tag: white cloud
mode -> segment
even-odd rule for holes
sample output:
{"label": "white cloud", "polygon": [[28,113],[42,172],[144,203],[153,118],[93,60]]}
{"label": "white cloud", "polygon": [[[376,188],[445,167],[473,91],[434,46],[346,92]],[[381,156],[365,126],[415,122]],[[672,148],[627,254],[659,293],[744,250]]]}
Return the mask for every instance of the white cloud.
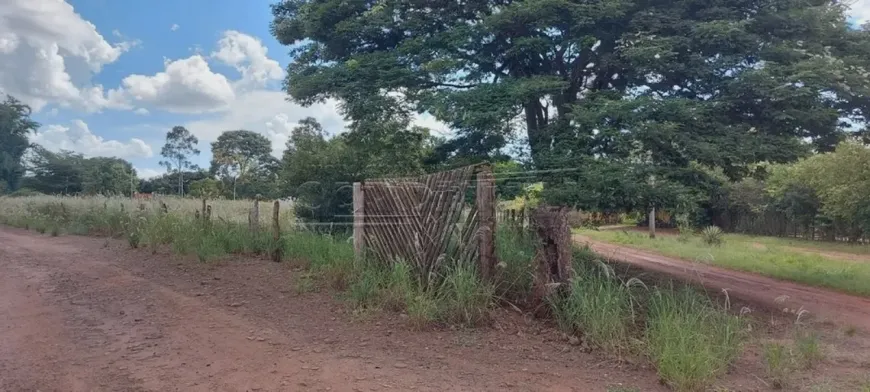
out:
{"label": "white cloud", "polygon": [[145,179],[149,179],[161,176],[161,175],[165,174],[165,170],[161,169],[143,168],[133,167],[136,171],[138,178]]}
{"label": "white cloud", "polygon": [[858,0],[853,2],[851,6],[849,11],[847,12],[849,16],[856,19],[858,24],[862,24],[870,21],[870,0]]}
{"label": "white cloud", "polygon": [[91,132],[87,124],[81,120],[73,120],[71,127],[55,124],[41,127],[38,133],[31,137],[31,142],[39,144],[51,151],[68,150],[80,153],[86,156],[113,156],[126,159],[133,158],[145,158],[153,156],[152,148],[141,139],[133,138],[126,142],[115,140],[107,140]]}
{"label": "white cloud", "polygon": [[111,44],[97,31],[94,25],[85,20],[64,0],[4,0],[0,12],[0,89],[31,105],[37,111],[52,101],[66,107],[71,106],[94,112],[104,107],[124,107],[123,103],[118,101],[116,96],[106,96],[101,85],[90,85],[90,77],[101,70],[104,65],[115,62],[122,53],[133,47],[137,43],[129,41]]}
{"label": "white cloud", "polygon": [[143,108],[137,108],[134,112],[135,114],[142,115],[147,115],[150,113],[147,109]]}
{"label": "white cloud", "polygon": [[242,78],[239,82],[242,87],[252,87],[261,86],[272,80],[279,80],[283,78],[284,72],[278,62],[268,57],[268,50],[258,38],[234,30],[224,31],[222,38],[218,42],[218,50],[213,52],[211,56],[228,65],[232,66],[242,74]]}
{"label": "white cloud", "polygon": [[300,120],[306,117],[313,117],[319,121],[327,132],[334,134],[344,131],[346,124],[339,112],[335,101],[304,107],[286,100],[286,93],[279,91],[256,90],[240,95],[227,111],[209,119],[189,122],[184,126],[203,142],[214,141],[222,131],[244,129],[261,133],[272,141],[274,155],[279,156],[282,152],[292,129]]}
{"label": "white cloud", "polygon": [[117,92],[132,101],[144,103],[172,112],[181,113],[199,113],[223,109],[235,99],[235,93],[228,79],[223,75],[212,71],[203,56],[195,55],[188,58],[173,61],[165,60],[165,70],[150,76],[134,74],[126,77],[122,80],[123,88]]}
{"label": "white cloud", "polygon": [[415,125],[431,129],[433,135],[438,136],[446,137],[454,134],[448,125],[436,119],[435,117],[428,113],[414,115],[413,125]]}
{"label": "white cloud", "polygon": [[177,24],[173,24],[170,28],[171,31],[176,31],[181,27]]}

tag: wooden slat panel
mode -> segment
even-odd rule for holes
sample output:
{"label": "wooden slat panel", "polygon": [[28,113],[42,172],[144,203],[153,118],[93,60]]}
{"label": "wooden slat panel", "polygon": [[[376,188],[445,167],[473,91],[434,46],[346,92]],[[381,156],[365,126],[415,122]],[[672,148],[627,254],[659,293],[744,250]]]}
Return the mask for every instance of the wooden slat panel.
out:
{"label": "wooden slat panel", "polygon": [[364,181],[362,185],[365,216],[364,242],[373,255],[387,263],[402,259],[410,263],[421,279],[426,280],[430,274],[438,270],[439,264],[446,258],[462,261],[467,261],[478,253],[477,234],[479,227],[477,209],[474,204],[468,205],[465,199],[467,190],[477,171],[478,166],[468,166],[462,168],[419,177],[391,178]]}

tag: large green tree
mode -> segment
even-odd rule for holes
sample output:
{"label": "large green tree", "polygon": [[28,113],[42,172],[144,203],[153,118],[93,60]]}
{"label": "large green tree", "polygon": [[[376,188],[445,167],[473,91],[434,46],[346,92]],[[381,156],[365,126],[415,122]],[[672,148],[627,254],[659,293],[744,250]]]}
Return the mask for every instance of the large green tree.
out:
{"label": "large green tree", "polygon": [[119,158],[109,157],[94,157],[86,160],[85,165],[85,174],[83,184],[83,192],[90,194],[117,195],[125,195],[130,196],[136,182],[136,173],[130,162]]}
{"label": "large green tree", "polygon": [[346,220],[351,214],[352,191],[351,183],[369,178],[423,174],[423,157],[430,155],[432,146],[428,130],[423,128],[395,129],[397,123],[386,123],[379,127],[372,123],[365,124],[365,131],[360,128],[329,138],[319,122],[312,118],[304,118],[292,131],[280,163],[280,179],[282,195],[297,198],[295,213],[304,220],[320,222],[330,222]]}
{"label": "large green tree", "polygon": [[[274,159],[271,155],[272,150],[270,141],[264,136],[256,132],[245,130],[224,131],[211,145],[212,151],[211,172],[222,178],[232,191],[232,196],[235,200],[237,193],[237,183],[241,181],[250,184],[262,173],[269,170],[270,166],[274,166]],[[255,195],[245,194],[247,198]]]}
{"label": "large green tree", "polygon": [[28,166],[32,175],[24,178],[23,183],[24,187],[48,194],[77,194],[83,191],[83,185],[85,173],[85,159],[83,155],[69,151],[52,152],[36,145],[28,155]]}
{"label": "large green tree", "polygon": [[29,147],[28,135],[37,131],[39,124],[30,118],[31,111],[30,107],[22,103],[13,97],[7,95],[4,101],[0,103],[0,179],[3,183],[6,190],[13,191],[17,189],[20,180],[25,173],[25,169],[22,163],[22,158]]}
{"label": "large green tree", "polygon": [[812,150],[830,151],[852,124],[865,123],[868,115],[870,42],[866,30],[851,28],[845,19],[843,1],[829,0],[495,0],[474,1],[438,0],[285,0],[273,5],[272,33],[282,44],[294,46],[285,86],[292,100],[306,105],[335,97],[351,120],[366,121],[382,114],[426,111],[451,125],[461,137],[487,141],[523,130],[534,168],[540,170],[550,196],[560,201],[596,207],[641,207],[669,202],[699,180],[709,182],[698,167],[717,167],[734,180],[746,174],[747,164],[760,161],[792,161]]}
{"label": "large green tree", "polygon": [[166,135],[166,141],[161,150],[161,154],[165,159],[160,162],[162,166],[166,167],[168,172],[174,172],[177,176],[179,195],[184,196],[184,170],[196,170],[197,166],[190,161],[190,156],[201,154],[197,147],[198,139],[185,128],[181,126],[174,126]]}
{"label": "large green tree", "polygon": [[66,151],[53,152],[35,144],[28,158],[28,176],[22,180],[25,187],[47,194],[77,194],[130,195],[138,181],[131,163],[120,158],[104,157],[85,158],[82,154]]}

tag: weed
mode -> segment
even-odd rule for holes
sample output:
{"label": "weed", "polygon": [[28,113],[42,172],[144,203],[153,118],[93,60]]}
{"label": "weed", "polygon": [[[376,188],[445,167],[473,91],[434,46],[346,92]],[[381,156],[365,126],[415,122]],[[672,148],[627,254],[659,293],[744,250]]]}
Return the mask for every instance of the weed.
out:
{"label": "weed", "polygon": [[295,287],[295,292],[299,295],[310,292],[315,291],[316,287],[313,274],[309,272],[305,272],[295,276],[295,282],[294,289]]}
{"label": "weed", "polygon": [[767,376],[774,388],[777,389],[783,388],[787,383],[788,379],[794,368],[794,359],[791,350],[785,345],[778,343],[768,343],[763,346],[763,359]]}
{"label": "weed", "polygon": [[560,329],[570,334],[584,333],[586,340],[611,352],[622,353],[628,348],[630,328],[632,324],[632,300],[629,288],[614,277],[604,272],[589,272],[575,276],[570,282],[567,295],[551,299],[552,310]]}
{"label": "weed", "polygon": [[475,267],[469,264],[457,263],[447,268],[438,292],[439,300],[442,304],[441,309],[443,318],[447,323],[456,325],[471,326],[479,325],[489,320],[489,311],[492,304],[494,289],[479,278]]}
{"label": "weed", "polygon": [[677,290],[660,288],[652,291],[649,304],[650,308],[646,332],[649,354],[655,365],[660,377],[678,391],[691,391],[704,389],[710,385],[714,379],[725,372],[730,364],[739,355],[745,330],[742,320],[714,307],[707,298],[689,288],[684,288]]}
{"label": "weed", "polygon": [[499,263],[497,273],[496,295],[504,300],[514,303],[522,302],[528,298],[532,288],[532,264],[535,253],[534,236],[530,233],[500,224],[496,232],[496,250]]}
{"label": "weed", "polygon": [[817,363],[824,359],[824,354],[821,348],[818,336],[815,331],[799,329],[795,335],[795,344],[797,359],[804,368],[811,368]]}
{"label": "weed", "polygon": [[359,273],[359,277],[349,285],[348,291],[348,295],[353,305],[359,308],[369,308],[378,307],[381,299],[381,290],[384,288],[385,274],[381,267],[371,264],[361,269]]}
{"label": "weed", "polygon": [[710,246],[719,246],[723,244],[724,240],[724,233],[719,227],[715,226],[708,226],[702,230],[701,237],[704,243]]}
{"label": "weed", "polygon": [[440,318],[440,313],[438,301],[434,296],[429,293],[422,292],[408,299],[406,311],[408,316],[410,327],[417,329],[422,329],[435,322]]}
{"label": "weed", "polygon": [[389,309],[396,311],[400,311],[411,305],[412,301],[416,301],[420,290],[417,283],[414,279],[410,265],[402,261],[396,261],[390,267],[386,281],[386,286],[384,292],[383,299],[385,306]]}

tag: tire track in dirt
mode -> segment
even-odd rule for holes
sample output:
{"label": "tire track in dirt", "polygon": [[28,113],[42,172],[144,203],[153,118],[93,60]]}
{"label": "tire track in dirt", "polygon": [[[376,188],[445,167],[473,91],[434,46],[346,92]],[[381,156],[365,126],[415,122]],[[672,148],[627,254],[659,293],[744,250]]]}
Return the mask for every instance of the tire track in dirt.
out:
{"label": "tire track in dirt", "polygon": [[326,293],[299,297],[283,296],[290,282],[287,265],[252,260],[213,265],[179,261],[166,256],[127,250],[117,242],[81,237],[48,237],[0,226],[0,391],[380,391],[384,390],[455,391],[507,390],[526,391],[606,391],[608,385],[627,384],[648,391],[664,391],[651,370],[627,370],[570,346],[565,342],[527,326],[503,325],[466,334],[448,331],[414,332],[402,328],[400,321],[354,322],[351,315],[334,313],[336,306]]}
{"label": "tire track in dirt", "polygon": [[573,237],[576,243],[587,245],[595,252],[610,260],[653,272],[665,274],[681,280],[698,283],[709,289],[719,292],[725,288],[730,296],[780,312],[785,308],[806,310],[819,321],[831,322],[839,325],[860,327],[870,331],[870,299],[855,296],[829,290],[771,278],[744,272],[731,270],[666,256],[651,252],[595,240],[576,233]]}

